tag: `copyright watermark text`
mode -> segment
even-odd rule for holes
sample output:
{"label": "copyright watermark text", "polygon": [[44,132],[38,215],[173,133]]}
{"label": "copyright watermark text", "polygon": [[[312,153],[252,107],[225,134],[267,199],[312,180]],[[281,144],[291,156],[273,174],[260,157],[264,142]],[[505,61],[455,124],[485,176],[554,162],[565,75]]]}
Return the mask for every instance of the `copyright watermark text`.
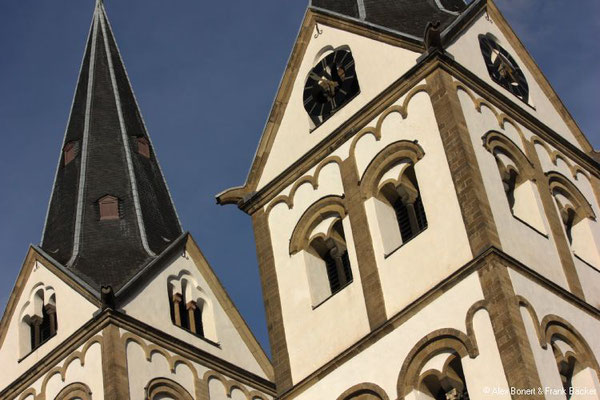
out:
{"label": "copyright watermark text", "polygon": [[594,388],[586,387],[571,387],[567,389],[551,387],[533,387],[529,388],[505,387],[491,387],[487,386],[483,388],[483,393],[487,395],[512,395],[510,396],[518,395],[522,396],[543,395],[558,395],[571,396],[576,395],[580,396],[585,395],[597,395],[598,391]]}

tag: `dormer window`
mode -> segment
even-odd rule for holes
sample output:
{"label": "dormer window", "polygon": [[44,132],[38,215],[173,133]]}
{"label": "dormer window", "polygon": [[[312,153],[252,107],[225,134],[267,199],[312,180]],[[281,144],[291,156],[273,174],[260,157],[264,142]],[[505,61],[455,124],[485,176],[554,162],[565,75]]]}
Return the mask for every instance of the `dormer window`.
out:
{"label": "dormer window", "polygon": [[107,195],[98,200],[100,220],[114,220],[120,218],[119,207],[119,198],[109,195]]}
{"label": "dormer window", "polygon": [[72,141],[73,142],[66,143],[63,149],[63,162],[65,166],[69,164],[70,162],[74,160],[77,154],[77,149],[76,142]]}
{"label": "dormer window", "polygon": [[139,154],[147,158],[150,158],[150,145],[148,139],[144,137],[138,137],[137,140],[137,150]]}

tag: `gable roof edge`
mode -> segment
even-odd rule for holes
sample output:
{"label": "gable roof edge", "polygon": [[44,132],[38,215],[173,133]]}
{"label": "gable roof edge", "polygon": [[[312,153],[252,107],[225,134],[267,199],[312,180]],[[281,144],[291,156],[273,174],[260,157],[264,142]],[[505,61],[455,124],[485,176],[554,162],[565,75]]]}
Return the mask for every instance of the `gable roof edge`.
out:
{"label": "gable roof edge", "polygon": [[36,261],[40,262],[52,273],[70,286],[87,300],[100,308],[100,294],[72,272],[55,260],[36,245],[30,245],[27,254],[24,259],[21,269],[14,284],[10,294],[0,322],[0,347],[2,347],[7,332],[9,319],[14,313],[17,301],[22,294],[24,284],[30,276],[32,268]]}
{"label": "gable roof edge", "polygon": [[256,338],[243,317],[228,294],[218,277],[214,272],[192,236],[188,234],[186,244],[186,250],[189,254],[212,290],[227,315],[240,335],[242,339],[269,380],[274,381],[274,370],[272,365],[264,350]]}
{"label": "gable roof edge", "polygon": [[575,139],[585,153],[590,154],[595,150],[589,140],[583,132],[554,89],[549,81],[543,73],[535,60],[518,37],[493,0],[485,0],[490,17],[496,22],[498,27],[503,34],[517,53],[536,81],[553,106],[575,138]]}

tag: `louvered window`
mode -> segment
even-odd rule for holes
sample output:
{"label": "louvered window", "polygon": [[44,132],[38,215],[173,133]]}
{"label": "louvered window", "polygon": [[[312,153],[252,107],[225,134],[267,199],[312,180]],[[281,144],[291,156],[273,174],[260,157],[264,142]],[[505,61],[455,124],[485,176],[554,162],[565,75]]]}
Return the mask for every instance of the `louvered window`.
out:
{"label": "louvered window", "polygon": [[394,209],[396,213],[396,216],[402,239],[403,242],[407,242],[409,240],[413,237],[413,233],[411,225],[409,218],[409,212],[407,207],[399,197],[394,204]]}

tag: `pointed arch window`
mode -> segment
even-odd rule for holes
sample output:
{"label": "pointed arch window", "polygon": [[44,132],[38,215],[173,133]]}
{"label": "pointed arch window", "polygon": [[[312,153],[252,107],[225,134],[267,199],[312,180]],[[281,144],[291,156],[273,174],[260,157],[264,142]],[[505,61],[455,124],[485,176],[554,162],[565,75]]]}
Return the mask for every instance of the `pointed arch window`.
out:
{"label": "pointed arch window", "polygon": [[98,200],[98,203],[100,220],[115,220],[120,218],[119,205],[119,200],[117,197],[110,195],[106,195]]}

